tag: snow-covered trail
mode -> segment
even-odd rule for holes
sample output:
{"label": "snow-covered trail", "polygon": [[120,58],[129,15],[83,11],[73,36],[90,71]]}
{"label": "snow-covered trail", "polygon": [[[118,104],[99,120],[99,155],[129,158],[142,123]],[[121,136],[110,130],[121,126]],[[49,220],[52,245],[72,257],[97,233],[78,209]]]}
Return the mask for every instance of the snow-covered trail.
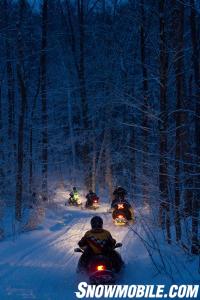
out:
{"label": "snow-covered trail", "polygon": [[[49,300],[72,300],[77,299],[75,295],[79,281],[87,281],[87,278],[79,277],[76,271],[77,264],[80,254],[74,252],[74,248],[77,247],[77,243],[87,230],[90,229],[90,220],[93,215],[100,214],[104,220],[104,228],[109,230],[114,238],[119,242],[123,243],[122,248],[118,249],[122,256],[126,266],[119,279],[119,284],[170,284],[172,283],[164,273],[160,274],[156,271],[148,254],[143,244],[131,228],[115,226],[112,222],[111,214],[107,213],[107,207],[103,206],[95,212],[77,209],[73,209],[62,206],[58,211],[47,210],[47,215],[43,224],[37,230],[22,234],[14,241],[10,239],[0,243],[0,300],[17,300],[26,299]],[[190,271],[190,268],[195,269],[192,264],[188,264],[188,271],[184,270],[182,274],[176,269],[177,276],[176,283],[187,283],[191,284],[196,282],[195,275]],[[184,261],[180,255],[180,252],[174,252],[172,257],[170,248],[165,248],[167,244],[163,244],[167,258],[165,258],[166,264],[169,259],[175,264],[180,260],[178,267],[182,264],[185,269]],[[142,228],[138,212],[138,218],[133,226],[134,230],[145,239],[147,235]],[[184,274],[188,275],[185,277],[181,276]]]}
{"label": "snow-covered trail", "polygon": [[106,207],[96,212],[63,209],[63,212],[58,214],[50,213],[40,230],[22,234],[16,241],[8,240],[1,243],[0,254],[1,259],[0,264],[0,300],[13,299],[33,299],[44,300],[48,299],[57,300],[75,299],[74,293],[77,289],[78,278],[76,272],[76,266],[79,258],[79,254],[74,253],[74,248],[77,247],[77,243],[83,235],[90,227],[90,220],[92,215],[100,213],[104,220],[104,227],[110,230],[114,238],[123,243],[123,248],[120,250],[126,263],[128,259],[127,252],[129,230],[127,227],[119,228],[112,224],[111,215],[106,212]]}

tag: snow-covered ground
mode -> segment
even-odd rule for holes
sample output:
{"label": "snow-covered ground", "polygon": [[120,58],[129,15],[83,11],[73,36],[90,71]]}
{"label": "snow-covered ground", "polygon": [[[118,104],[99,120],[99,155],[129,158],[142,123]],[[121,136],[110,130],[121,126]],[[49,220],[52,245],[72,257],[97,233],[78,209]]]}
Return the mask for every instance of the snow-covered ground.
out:
{"label": "snow-covered ground", "polygon": [[[108,229],[116,240],[123,243],[123,247],[119,250],[126,264],[126,267],[121,275],[120,284],[162,284],[183,283],[193,284],[198,282],[196,259],[189,257],[183,257],[177,247],[168,247],[164,244],[160,243],[161,250],[164,257],[159,257],[159,254],[153,255],[153,259],[157,262],[160,267],[156,270],[142,239],[147,240],[147,237],[141,224],[139,215],[135,225],[133,225],[134,233],[130,227],[118,227],[114,226],[111,219],[111,215],[107,212],[108,206],[103,204],[97,212],[83,210],[76,208],[69,208],[59,203],[57,210],[47,209],[46,217],[43,223],[35,231],[27,232],[22,234],[14,240],[10,238],[0,243],[0,300],[36,299],[41,300],[71,300],[76,299],[74,292],[77,291],[77,284],[85,278],[78,278],[76,271],[76,266],[80,253],[74,253],[74,248],[77,247],[77,243],[83,235],[90,227],[90,219],[95,214],[101,214],[104,220],[104,228]],[[168,275],[162,270],[163,266],[162,258],[164,261],[164,265],[168,271]],[[174,252],[172,256],[172,248]]]}

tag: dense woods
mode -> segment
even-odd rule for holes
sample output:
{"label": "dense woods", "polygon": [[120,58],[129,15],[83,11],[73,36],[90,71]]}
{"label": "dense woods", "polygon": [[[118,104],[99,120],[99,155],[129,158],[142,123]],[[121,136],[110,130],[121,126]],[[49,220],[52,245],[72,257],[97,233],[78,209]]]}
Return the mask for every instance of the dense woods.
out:
{"label": "dense woods", "polygon": [[[44,0],[37,4],[27,0],[10,1],[2,0],[0,4],[0,206],[0,236],[5,236],[5,219],[14,232],[23,221],[25,211],[37,202],[52,202],[54,190],[61,186],[68,190],[75,185],[86,192],[91,187],[110,201],[113,188],[117,185],[123,185],[128,191],[128,197],[135,207],[147,207],[156,215],[157,223],[164,231],[168,243],[181,242],[186,230],[188,234],[187,248],[195,254],[199,253],[198,236],[198,228],[200,187],[200,8],[197,0],[138,0],[121,1],[115,0],[54,0]],[[175,234],[171,232],[174,224]]]}

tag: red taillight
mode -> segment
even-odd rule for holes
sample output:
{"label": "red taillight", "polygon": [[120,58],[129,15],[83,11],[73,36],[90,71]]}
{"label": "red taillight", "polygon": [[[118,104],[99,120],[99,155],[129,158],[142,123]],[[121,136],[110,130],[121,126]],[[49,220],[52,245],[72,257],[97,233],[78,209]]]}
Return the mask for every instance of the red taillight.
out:
{"label": "red taillight", "polygon": [[123,215],[119,215],[116,217],[120,219],[124,218]]}
{"label": "red taillight", "polygon": [[97,271],[103,271],[107,268],[103,265],[98,265],[97,267]]}
{"label": "red taillight", "polygon": [[122,204],[118,204],[118,209],[123,209],[124,207],[124,205]]}

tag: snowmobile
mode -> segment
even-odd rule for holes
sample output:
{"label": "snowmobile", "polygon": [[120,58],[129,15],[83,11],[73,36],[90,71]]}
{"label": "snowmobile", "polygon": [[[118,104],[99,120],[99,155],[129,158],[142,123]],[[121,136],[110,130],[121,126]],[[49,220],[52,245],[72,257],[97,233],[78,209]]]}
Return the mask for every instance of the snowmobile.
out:
{"label": "snowmobile", "polygon": [[100,205],[99,204],[99,197],[95,196],[93,198],[92,196],[91,202],[89,205],[87,200],[86,203],[85,208],[97,210],[95,209],[98,209]]}
{"label": "snowmobile", "polygon": [[112,215],[113,221],[115,225],[127,225],[131,222],[132,223],[133,221],[133,217],[131,212],[130,207],[128,207],[127,203],[123,202],[118,202],[120,203],[116,203],[113,208]]}
{"label": "snowmobile", "polygon": [[[81,268],[78,264],[77,273],[82,271],[87,273],[88,275],[90,283],[91,284],[112,284],[116,282],[118,271],[117,273],[110,259],[104,255],[94,255],[96,256],[92,256],[91,260],[89,261],[88,265],[85,269]],[[79,252],[83,253],[84,251],[80,248],[76,248],[75,247],[74,252]],[[121,243],[117,243],[113,249],[118,248],[122,246],[122,244]]]}
{"label": "snowmobile", "polygon": [[78,194],[79,193],[73,193],[75,194],[70,194],[69,201],[68,199],[68,204],[74,206],[81,206],[82,204],[82,202]]}

